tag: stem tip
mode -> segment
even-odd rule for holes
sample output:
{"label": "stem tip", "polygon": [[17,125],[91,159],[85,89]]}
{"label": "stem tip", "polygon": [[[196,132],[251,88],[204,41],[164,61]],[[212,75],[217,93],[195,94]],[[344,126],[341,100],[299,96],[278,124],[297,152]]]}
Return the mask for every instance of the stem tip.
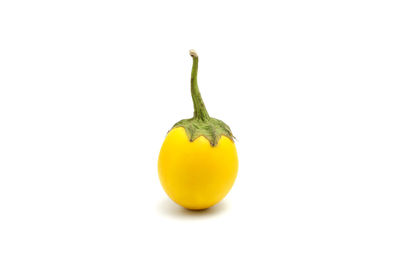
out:
{"label": "stem tip", "polygon": [[195,50],[192,49],[189,51],[191,56],[195,58],[199,57],[198,56]]}

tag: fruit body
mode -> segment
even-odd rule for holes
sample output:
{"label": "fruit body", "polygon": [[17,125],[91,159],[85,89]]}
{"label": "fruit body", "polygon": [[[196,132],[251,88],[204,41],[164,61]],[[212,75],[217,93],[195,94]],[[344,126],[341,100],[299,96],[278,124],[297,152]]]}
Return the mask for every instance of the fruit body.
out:
{"label": "fruit body", "polygon": [[158,166],[159,178],[164,189],[170,198],[180,205],[186,208],[195,210],[208,208],[216,204],[226,196],[235,181],[238,169],[238,159],[235,145],[233,141],[223,135],[216,146],[211,146],[209,141],[204,136],[200,136],[191,143],[183,127],[178,127],[171,130],[168,134],[162,146],[159,157]]}
{"label": "fruit body", "polygon": [[181,120],[175,124],[168,134],[162,146],[159,157],[158,164],[158,171],[161,184],[168,195],[173,201],[186,208],[195,210],[206,209],[216,204],[226,196],[235,181],[238,169],[238,159],[233,135],[228,125],[221,120],[210,117],[207,111],[198,88],[197,80],[198,64],[198,55],[191,49],[190,54],[193,58],[193,62],[191,80],[191,92],[194,108],[194,113],[193,118]]}

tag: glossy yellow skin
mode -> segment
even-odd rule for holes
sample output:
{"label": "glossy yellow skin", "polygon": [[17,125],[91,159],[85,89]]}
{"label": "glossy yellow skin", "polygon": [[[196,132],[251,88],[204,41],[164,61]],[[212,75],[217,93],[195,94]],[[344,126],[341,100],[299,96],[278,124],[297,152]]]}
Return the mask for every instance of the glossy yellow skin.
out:
{"label": "glossy yellow skin", "polygon": [[170,198],[178,204],[188,209],[198,210],[208,208],[216,204],[224,198],[231,188],[236,178],[238,170],[238,160],[236,148],[234,142],[223,135],[216,146],[212,147],[207,139],[203,136],[201,136],[191,143],[183,127],[179,127],[171,130],[168,134],[162,146],[159,157],[158,164],[158,171],[160,180],[163,187]]}

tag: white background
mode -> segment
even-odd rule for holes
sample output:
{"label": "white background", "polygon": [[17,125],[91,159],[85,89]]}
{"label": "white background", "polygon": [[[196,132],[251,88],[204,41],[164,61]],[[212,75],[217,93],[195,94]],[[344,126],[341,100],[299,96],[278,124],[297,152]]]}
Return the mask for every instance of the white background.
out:
{"label": "white background", "polygon": [[[400,264],[400,9],[398,1],[139,1],[81,1],[2,1],[0,5],[0,264],[236,264]],[[172,203],[161,188],[157,174],[158,153],[167,131],[180,119],[191,117],[193,111],[189,85],[191,65],[188,49],[196,49],[199,55],[199,86],[210,114],[229,124],[237,138],[240,165],[238,178],[232,190],[222,203],[205,212],[189,212]]]}

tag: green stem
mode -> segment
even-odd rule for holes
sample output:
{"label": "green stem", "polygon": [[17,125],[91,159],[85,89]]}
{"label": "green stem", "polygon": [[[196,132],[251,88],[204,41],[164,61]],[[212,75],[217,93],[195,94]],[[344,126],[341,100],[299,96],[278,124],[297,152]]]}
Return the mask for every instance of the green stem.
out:
{"label": "green stem", "polygon": [[197,53],[193,50],[190,50],[190,55],[191,55],[193,59],[193,63],[191,77],[191,93],[193,101],[194,107],[194,119],[205,121],[209,120],[211,118],[210,117],[207,111],[198,88],[197,80],[198,64],[198,57]]}

